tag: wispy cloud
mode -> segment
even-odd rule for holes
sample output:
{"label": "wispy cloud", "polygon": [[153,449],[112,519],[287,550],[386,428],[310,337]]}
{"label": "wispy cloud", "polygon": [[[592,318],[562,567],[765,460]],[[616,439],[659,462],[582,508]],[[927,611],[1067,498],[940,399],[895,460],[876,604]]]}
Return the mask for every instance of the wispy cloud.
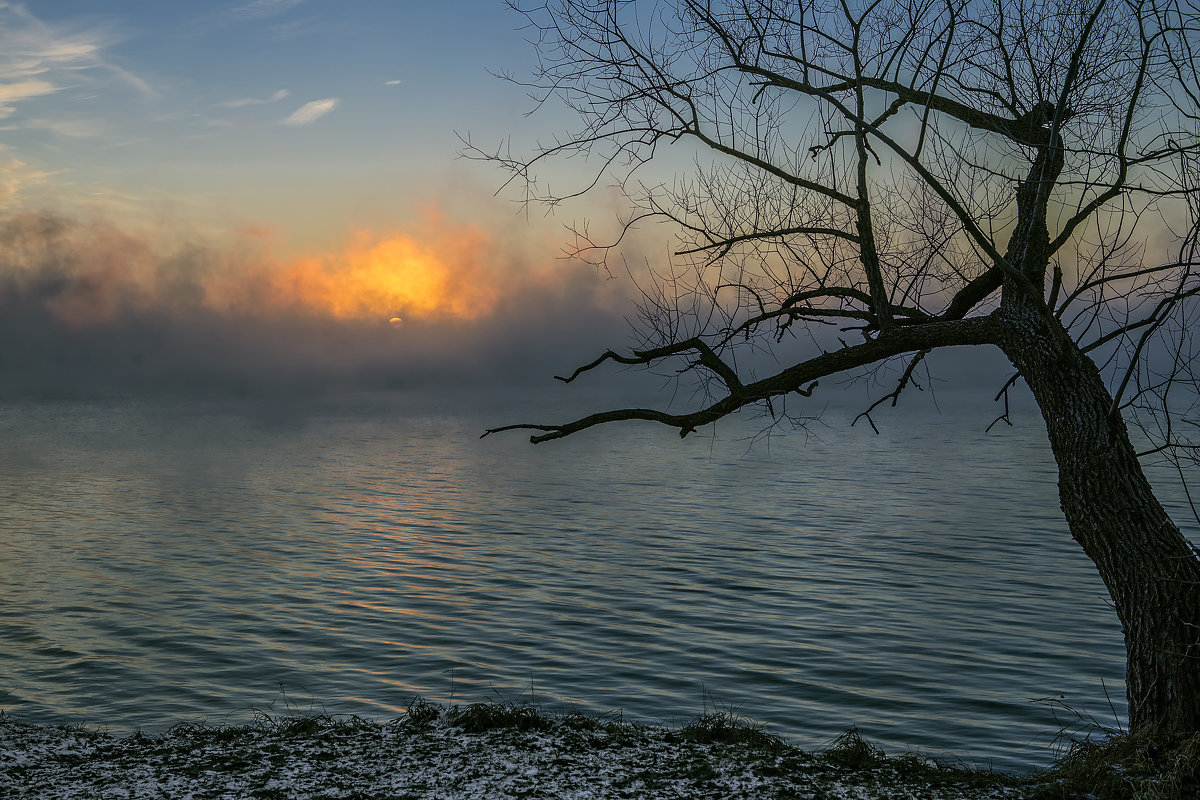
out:
{"label": "wispy cloud", "polygon": [[41,21],[22,5],[0,2],[0,117],[12,115],[21,101],[43,96],[78,85],[89,78],[84,77],[89,71],[105,73],[147,95],[154,95],[153,90],[144,80],[124,69],[107,62],[102,56],[103,50],[117,39],[112,32],[101,27],[78,31],[69,31]]}
{"label": "wispy cloud", "polygon": [[389,86],[401,85],[405,82],[399,79],[390,80],[386,81],[384,85]]}
{"label": "wispy cloud", "polygon": [[225,108],[238,108],[257,105],[269,104],[281,101],[289,96],[290,92],[284,88],[267,97],[263,98],[241,98],[220,103],[218,105]]}
{"label": "wispy cloud", "polygon": [[110,37],[99,31],[76,33],[61,32],[37,19],[21,5],[0,2],[0,67],[0,81],[19,80],[46,73],[57,68],[74,68],[94,66],[100,63],[100,54]]}
{"label": "wispy cloud", "polygon": [[232,8],[227,13],[231,17],[249,20],[266,18],[282,14],[299,5],[306,0],[253,0],[252,2]]}
{"label": "wispy cloud", "polygon": [[8,210],[18,206],[22,194],[32,187],[45,183],[54,173],[38,169],[16,158],[10,158],[6,160],[0,160],[0,210]]}
{"label": "wispy cloud", "polygon": [[317,34],[325,29],[326,23],[319,15],[310,15],[299,17],[300,18],[284,20],[271,25],[267,30],[272,37],[279,41],[290,41]]}
{"label": "wispy cloud", "polygon": [[25,127],[45,130],[62,137],[72,139],[79,139],[98,138],[106,136],[109,131],[108,126],[100,119],[88,117],[66,118],[37,118],[28,120]]}
{"label": "wispy cloud", "polygon": [[151,85],[141,78],[134,74],[124,69],[111,64],[104,64],[103,66],[122,81],[139,92],[144,96],[150,98],[156,98],[159,94]]}
{"label": "wispy cloud", "polygon": [[293,125],[308,125],[332,111],[339,105],[339,98],[326,98],[320,100],[310,101],[299,108],[283,121],[284,124]]}
{"label": "wispy cloud", "polygon": [[9,116],[17,110],[14,103],[34,97],[50,94],[58,90],[57,86],[46,80],[24,80],[10,83],[0,83],[0,119]]}

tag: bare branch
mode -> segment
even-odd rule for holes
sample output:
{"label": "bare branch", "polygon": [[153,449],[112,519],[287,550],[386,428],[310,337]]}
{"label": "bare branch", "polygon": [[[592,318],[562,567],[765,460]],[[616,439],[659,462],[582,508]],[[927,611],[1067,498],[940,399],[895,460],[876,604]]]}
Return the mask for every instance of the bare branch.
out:
{"label": "bare branch", "polygon": [[[889,333],[858,345],[819,355],[789,367],[772,376],[742,385],[739,380],[729,381],[729,394],[706,407],[690,413],[676,414],[644,409],[624,409],[594,414],[560,425],[532,424],[509,425],[487,430],[485,434],[517,429],[541,430],[547,433],[531,437],[531,443],[539,443],[567,436],[585,429],[610,422],[634,420],[654,421],[679,429],[682,437],[701,426],[714,422],[746,406],[791,393],[809,396],[822,378],[912,351],[929,351],[939,346],[993,344],[999,331],[989,317],[947,322],[932,322],[926,325],[894,329]],[[571,378],[608,360],[624,363],[646,363],[683,352],[689,348],[662,348],[661,353],[622,357],[610,351],[574,373]]]}
{"label": "bare branch", "polygon": [[912,385],[919,387],[913,379],[913,372],[931,350],[925,349],[917,352],[909,362],[901,376],[894,390],[873,402],[867,409],[859,414],[851,423],[851,428],[861,419],[866,419],[875,433],[879,433],[870,413],[876,408],[886,402],[890,402],[891,407],[895,408],[901,394],[907,386]]}

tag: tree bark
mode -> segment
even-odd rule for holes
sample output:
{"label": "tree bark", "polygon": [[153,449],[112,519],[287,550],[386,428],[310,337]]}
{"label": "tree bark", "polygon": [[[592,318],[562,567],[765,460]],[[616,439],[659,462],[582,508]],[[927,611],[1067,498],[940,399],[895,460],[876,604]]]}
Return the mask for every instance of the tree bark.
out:
{"label": "tree bark", "polygon": [[1130,732],[1181,734],[1200,730],[1200,558],[1158,501],[1142,469],[1124,423],[1094,363],[1083,353],[1059,322],[1027,303],[1003,303],[998,315],[1003,319],[1001,347],[1029,385],[1042,413],[1059,470],[1060,501],[1072,535],[1095,564],[1110,593],[1123,628],[1127,651],[1127,688]]}

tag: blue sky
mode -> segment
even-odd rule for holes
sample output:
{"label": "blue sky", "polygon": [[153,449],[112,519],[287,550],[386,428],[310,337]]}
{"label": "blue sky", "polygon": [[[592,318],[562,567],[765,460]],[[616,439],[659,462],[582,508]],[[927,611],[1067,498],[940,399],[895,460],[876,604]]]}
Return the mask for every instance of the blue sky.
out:
{"label": "blue sky", "polygon": [[456,131],[495,141],[524,125],[527,102],[521,90],[491,76],[488,71],[527,71],[533,55],[517,28],[522,20],[500,2],[422,2],[350,0],[251,0],[247,2],[45,2],[0,3],[0,123],[2,200],[8,210],[41,202],[107,204],[113,213],[172,213],[197,225],[274,224],[296,245],[328,243],[350,227],[382,225],[432,201],[461,204],[468,189],[484,202],[500,178],[486,168],[457,159]]}

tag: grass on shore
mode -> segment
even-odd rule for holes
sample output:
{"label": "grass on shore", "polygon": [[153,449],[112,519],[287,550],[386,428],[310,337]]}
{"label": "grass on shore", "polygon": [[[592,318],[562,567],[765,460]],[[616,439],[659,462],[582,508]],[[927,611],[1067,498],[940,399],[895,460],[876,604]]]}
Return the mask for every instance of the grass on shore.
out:
{"label": "grass on shore", "polygon": [[1081,797],[1090,800],[1197,800],[1200,796],[1200,732],[1189,736],[1137,735],[1110,732],[1107,737],[1097,740],[1087,739],[1075,742],[1050,770],[1040,776],[1041,781],[1034,796],[1036,800],[1074,800]]}
{"label": "grass on shore", "polygon": [[417,699],[403,717],[385,724],[354,717],[260,715],[247,725],[180,724],[159,735],[116,737],[80,726],[37,726],[0,713],[0,784],[15,788],[15,799],[96,796],[196,798],[498,798],[702,798],[910,798],[956,800],[971,798],[1026,798],[1036,800],[1193,800],[1200,796],[1200,734],[1179,742],[1123,736],[1075,745],[1053,769],[1024,777],[970,768],[913,754],[890,756],[852,730],[816,753],[802,750],[731,713],[706,713],[684,725],[673,727],[624,722],[617,716],[594,717],[576,712],[549,714],[528,703],[491,702],[443,707]]}
{"label": "grass on shore", "polygon": [[[774,757],[781,763],[820,765],[853,774],[875,775],[891,774],[899,784],[936,788],[950,786],[1015,790],[1037,800],[1200,800],[1200,732],[1189,737],[1135,736],[1104,728],[1100,740],[1088,738],[1072,741],[1052,768],[1026,776],[1015,776],[911,753],[891,757],[853,730],[843,733],[826,748],[815,753],[799,750],[745,718],[726,712],[708,712],[674,731],[665,731],[664,740],[706,744],[734,745],[763,758]],[[451,726],[473,733],[499,729],[548,730],[558,726],[587,730],[602,729],[618,739],[645,727],[619,721],[605,720],[573,712],[557,717],[547,716],[531,703],[494,702],[452,706],[444,713]],[[429,724],[439,719],[443,712],[438,707],[419,700],[408,709],[410,724]]]}

